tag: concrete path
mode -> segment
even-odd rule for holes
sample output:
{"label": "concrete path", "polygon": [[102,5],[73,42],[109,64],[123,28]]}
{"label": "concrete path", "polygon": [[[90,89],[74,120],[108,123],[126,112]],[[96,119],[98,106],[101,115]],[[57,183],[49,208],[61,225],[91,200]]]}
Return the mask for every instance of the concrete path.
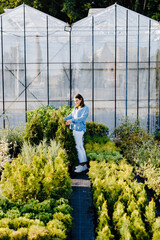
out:
{"label": "concrete path", "polygon": [[71,199],[71,205],[73,209],[73,215],[72,213],[73,219],[73,225],[74,223],[73,229],[71,233],[70,240],[94,240],[94,211],[92,199],[91,189],[90,182],[87,175],[85,170],[85,172],[72,174],[71,178],[72,180],[72,187],[73,191]]}

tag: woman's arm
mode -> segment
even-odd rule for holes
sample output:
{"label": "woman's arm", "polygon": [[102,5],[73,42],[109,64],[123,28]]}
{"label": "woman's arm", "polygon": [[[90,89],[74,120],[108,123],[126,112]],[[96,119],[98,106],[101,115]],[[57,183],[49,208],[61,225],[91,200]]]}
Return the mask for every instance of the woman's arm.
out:
{"label": "woman's arm", "polygon": [[66,121],[72,119],[72,111],[68,116],[64,118],[65,120]]}

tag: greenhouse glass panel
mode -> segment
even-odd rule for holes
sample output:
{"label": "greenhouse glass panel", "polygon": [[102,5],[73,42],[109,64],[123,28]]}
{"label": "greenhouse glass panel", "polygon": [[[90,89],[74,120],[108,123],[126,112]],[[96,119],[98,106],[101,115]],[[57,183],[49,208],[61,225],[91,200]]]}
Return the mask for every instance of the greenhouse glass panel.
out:
{"label": "greenhouse glass panel", "polygon": [[69,53],[69,33],[68,31],[64,31],[67,24],[59,20],[54,18],[48,17],[48,50],[49,66],[48,64],[49,72],[49,97],[50,105],[52,105],[56,107],[57,108],[62,105],[65,104],[69,105],[70,95],[70,69],[69,60],[70,62]]}
{"label": "greenhouse glass panel", "polygon": [[25,109],[24,102],[18,101],[14,102],[13,100],[12,102],[6,101],[5,104],[5,111],[6,115],[5,119],[6,127],[8,126],[12,128],[13,126],[20,125],[20,124],[23,125],[25,124]]}
{"label": "greenhouse glass panel", "polygon": [[76,93],[81,93],[86,101],[90,102],[89,107],[91,116],[93,116],[92,107],[93,107],[91,103],[92,99],[93,90],[92,81],[93,73],[92,64],[93,54],[94,54],[92,50],[93,45],[92,38],[92,19],[93,18],[89,17],[85,19],[78,22],[74,24],[71,35],[71,44],[72,74],[72,92],[73,98]]}
{"label": "greenhouse glass panel", "polygon": [[[70,65],[62,63],[64,64],[51,64],[49,65],[50,75],[50,82],[49,89],[50,97],[50,101],[57,104],[56,102],[61,103],[61,105],[67,102],[69,102],[69,89],[70,85],[69,72],[69,66]],[[53,106],[57,107],[54,105],[53,105]]]}

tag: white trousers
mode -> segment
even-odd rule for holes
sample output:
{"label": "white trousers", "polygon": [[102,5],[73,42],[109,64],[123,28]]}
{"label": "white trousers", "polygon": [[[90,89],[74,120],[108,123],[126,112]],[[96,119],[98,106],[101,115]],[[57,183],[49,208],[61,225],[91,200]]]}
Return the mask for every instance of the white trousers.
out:
{"label": "white trousers", "polygon": [[87,162],[87,159],[85,151],[83,144],[83,139],[84,131],[77,131],[73,130],[73,135],[75,140],[77,152],[78,152],[78,157],[79,163]]}

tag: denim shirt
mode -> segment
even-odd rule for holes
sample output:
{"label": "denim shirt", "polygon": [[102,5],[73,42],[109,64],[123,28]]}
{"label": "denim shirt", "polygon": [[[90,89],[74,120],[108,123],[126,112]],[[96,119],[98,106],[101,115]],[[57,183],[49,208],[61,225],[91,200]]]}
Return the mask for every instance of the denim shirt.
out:
{"label": "denim shirt", "polygon": [[89,109],[85,104],[84,107],[83,107],[79,109],[78,110],[75,106],[72,112],[68,116],[64,118],[65,120],[66,121],[72,119],[72,123],[70,125],[70,129],[78,131],[82,131],[86,132],[86,120],[88,116],[89,112]]}

